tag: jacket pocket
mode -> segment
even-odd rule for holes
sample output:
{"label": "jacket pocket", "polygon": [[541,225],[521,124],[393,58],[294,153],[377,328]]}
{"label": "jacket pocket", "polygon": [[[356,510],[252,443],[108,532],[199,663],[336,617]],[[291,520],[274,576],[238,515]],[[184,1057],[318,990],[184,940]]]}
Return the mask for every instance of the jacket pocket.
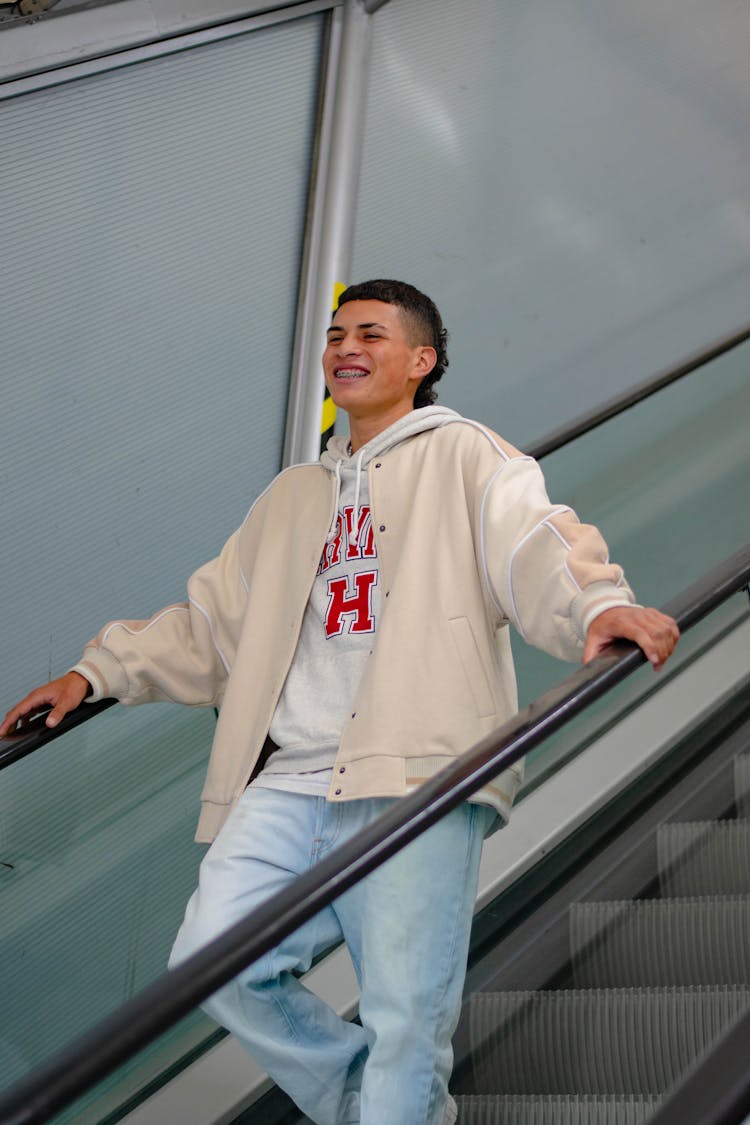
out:
{"label": "jacket pocket", "polygon": [[459,660],[462,666],[480,718],[494,716],[496,710],[493,695],[470,622],[467,617],[449,619],[451,633]]}

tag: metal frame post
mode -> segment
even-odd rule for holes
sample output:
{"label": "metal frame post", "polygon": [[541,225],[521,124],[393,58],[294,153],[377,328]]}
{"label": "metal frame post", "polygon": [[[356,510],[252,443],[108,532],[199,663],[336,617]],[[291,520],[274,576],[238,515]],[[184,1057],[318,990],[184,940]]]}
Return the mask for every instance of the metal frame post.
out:
{"label": "metal frame post", "polygon": [[371,19],[361,0],[347,0],[331,14],[331,27],[311,193],[296,326],[283,457],[283,465],[315,460],[319,457],[324,383],[320,360],[332,309],[335,287],[349,282],[358,187],[362,155],[371,37]]}

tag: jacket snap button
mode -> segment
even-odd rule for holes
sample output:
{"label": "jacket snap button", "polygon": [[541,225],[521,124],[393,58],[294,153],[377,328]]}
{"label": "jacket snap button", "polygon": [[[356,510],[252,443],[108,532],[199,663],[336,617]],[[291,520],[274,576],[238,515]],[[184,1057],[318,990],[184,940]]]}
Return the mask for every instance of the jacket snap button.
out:
{"label": "jacket snap button", "polygon": [[381,524],[378,529],[382,532],[383,532],[386,530],[386,526]]}
{"label": "jacket snap button", "polygon": [[343,767],[343,766],[339,768],[339,772],[340,774],[344,774],[346,771],[346,767]]}
{"label": "jacket snap button", "polygon": [[341,788],[337,788],[335,791],[335,795],[341,795],[342,791]]}
{"label": "jacket snap button", "polygon": [[375,468],[380,468],[382,463],[376,463],[375,466]]}
{"label": "jacket snap button", "polygon": [[351,716],[352,719],[356,717],[356,712],[353,712]]}

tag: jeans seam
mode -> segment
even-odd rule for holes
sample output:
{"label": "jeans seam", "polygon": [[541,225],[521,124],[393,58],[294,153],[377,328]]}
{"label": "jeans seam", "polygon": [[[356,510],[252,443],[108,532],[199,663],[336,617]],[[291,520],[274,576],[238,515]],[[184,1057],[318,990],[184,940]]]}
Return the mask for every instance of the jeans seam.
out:
{"label": "jeans seam", "polygon": [[[455,964],[455,954],[459,924],[458,911],[455,911],[450,946],[450,955],[444,959],[442,970],[442,985],[439,1000],[436,992],[434,998],[433,1011],[435,1018],[444,1008],[444,1001],[447,991],[451,966]],[[465,851],[465,862],[463,872],[464,879],[463,884],[465,884],[471,857],[473,837],[476,830],[476,810],[477,806],[472,804],[469,808],[469,822],[467,834],[467,845]],[[433,1052],[433,1072],[430,1076],[426,1100],[424,1121],[428,1122],[432,1107],[435,1066],[435,1056]]]}
{"label": "jeans seam", "polygon": [[[285,1005],[282,1001],[282,997],[274,993],[272,998],[276,1006],[283,1018],[287,1026],[290,1033],[290,1037],[297,1045],[301,1042],[290,1016]],[[280,975],[277,979],[280,981]]]}
{"label": "jeans seam", "polygon": [[[320,1077],[315,1070],[302,1061],[298,1059],[297,1064],[313,1081],[313,1085],[315,1089],[320,1090],[320,1094],[316,1095],[320,1101],[320,1099],[330,1095],[330,1091],[321,1081]],[[289,1028],[291,1040],[295,1043],[302,1042],[294,1030],[290,1021],[290,1017],[283,1002],[283,997],[275,995],[272,998],[276,1006],[283,1018],[287,1027]]]}

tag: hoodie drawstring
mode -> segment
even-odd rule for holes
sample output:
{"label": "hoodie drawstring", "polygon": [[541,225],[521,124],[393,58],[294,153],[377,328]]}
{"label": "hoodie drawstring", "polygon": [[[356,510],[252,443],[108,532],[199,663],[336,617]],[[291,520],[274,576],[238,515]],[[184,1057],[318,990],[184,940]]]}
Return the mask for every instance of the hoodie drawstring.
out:
{"label": "hoodie drawstring", "polygon": [[337,460],[335,466],[335,477],[336,485],[332,521],[326,539],[326,543],[330,543],[335,536],[337,529],[338,522],[340,494],[341,492],[341,461]]}
{"label": "hoodie drawstring", "polygon": [[353,546],[358,547],[358,540],[360,524],[360,512],[359,508],[360,494],[360,474],[362,470],[362,461],[364,450],[364,446],[358,455],[355,465],[355,485],[354,500],[353,523]]}
{"label": "hoodie drawstring", "polygon": [[[357,456],[355,464],[355,488],[354,495],[352,541],[353,546],[357,546],[361,519],[360,506],[361,484],[360,476],[365,451],[364,446]],[[335,463],[335,496],[332,520],[326,539],[326,543],[330,543],[337,533],[341,487],[341,460],[337,459]]]}
{"label": "hoodie drawstring", "polygon": [[[385,453],[408,438],[462,419],[454,410],[438,405],[433,405],[416,409],[398,420],[363,446],[357,455],[355,463],[354,525],[353,529],[354,543],[358,543],[361,514],[359,509],[361,492],[360,475],[365,459],[369,460]],[[346,462],[348,470],[351,464],[350,442],[342,435],[336,435],[329,440],[326,450],[321,455],[321,462],[326,471],[335,472],[336,481],[334,511],[326,542],[330,543],[337,533],[342,484],[341,479],[341,465]]]}

